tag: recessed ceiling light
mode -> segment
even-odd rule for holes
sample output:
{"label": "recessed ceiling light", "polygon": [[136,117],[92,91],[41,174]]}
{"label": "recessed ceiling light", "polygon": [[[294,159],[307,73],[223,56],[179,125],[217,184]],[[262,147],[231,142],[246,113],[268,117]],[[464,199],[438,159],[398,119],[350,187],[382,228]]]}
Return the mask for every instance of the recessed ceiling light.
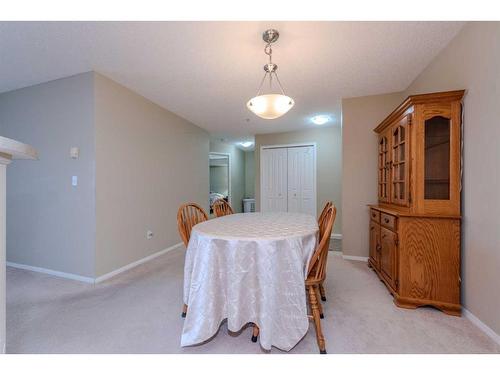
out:
{"label": "recessed ceiling light", "polygon": [[253,145],[253,142],[248,141],[246,142],[241,142],[239,143],[242,147],[247,148]]}
{"label": "recessed ceiling light", "polygon": [[316,115],[311,118],[311,120],[314,124],[318,125],[322,125],[330,121],[331,120],[330,116],[326,115]]}

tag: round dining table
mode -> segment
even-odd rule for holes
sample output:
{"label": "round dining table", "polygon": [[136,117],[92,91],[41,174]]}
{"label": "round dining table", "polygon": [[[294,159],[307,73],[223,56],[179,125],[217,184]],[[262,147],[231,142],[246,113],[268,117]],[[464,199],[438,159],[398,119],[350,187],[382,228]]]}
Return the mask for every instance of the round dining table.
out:
{"label": "round dining table", "polygon": [[229,215],[199,223],[193,227],[186,254],[184,273],[184,303],[188,305],[181,338],[181,347],[204,343],[216,334],[222,321],[227,318],[228,331],[238,332],[248,323],[255,323],[260,329],[259,338],[261,347],[269,351],[272,345],[282,350],[291,350],[309,330],[305,289],[308,265],[317,244],[318,226],[315,216],[298,213],[263,213],[259,212]]}

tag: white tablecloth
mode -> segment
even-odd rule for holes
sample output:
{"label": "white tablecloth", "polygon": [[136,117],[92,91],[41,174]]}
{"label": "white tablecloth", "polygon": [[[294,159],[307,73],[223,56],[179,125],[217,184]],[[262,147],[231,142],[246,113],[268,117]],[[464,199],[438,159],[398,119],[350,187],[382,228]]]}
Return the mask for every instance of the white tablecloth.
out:
{"label": "white tablecloth", "polygon": [[256,323],[260,329],[260,345],[269,351],[272,345],[283,350],[291,350],[307,332],[309,326],[304,282],[309,261],[315,249],[318,230],[316,219],[310,215],[287,213],[246,213],[230,215],[200,223],[193,228],[186,255],[184,275],[184,301],[188,306],[181,339],[181,346],[188,346],[204,342],[216,333],[222,320],[227,318],[228,329],[234,332],[238,331],[248,322]]}

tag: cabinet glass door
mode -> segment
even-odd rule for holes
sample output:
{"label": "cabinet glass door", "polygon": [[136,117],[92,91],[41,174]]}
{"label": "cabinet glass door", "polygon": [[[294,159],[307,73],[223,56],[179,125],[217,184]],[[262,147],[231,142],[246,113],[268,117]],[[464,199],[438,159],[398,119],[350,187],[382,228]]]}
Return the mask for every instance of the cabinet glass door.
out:
{"label": "cabinet glass door", "polygon": [[389,153],[388,138],[384,135],[379,138],[378,151],[378,195],[379,201],[384,202],[388,202],[389,198]]}
{"label": "cabinet glass door", "polygon": [[392,174],[391,182],[392,180],[391,199],[392,203],[403,205],[408,205],[408,148],[409,142],[408,125],[409,121],[407,116],[396,125],[392,128]]}
{"label": "cabinet glass door", "polygon": [[424,160],[425,170],[424,174],[425,178],[424,193],[425,200],[450,200],[450,119],[442,116],[435,116],[425,121],[425,130],[424,147],[425,153]]}

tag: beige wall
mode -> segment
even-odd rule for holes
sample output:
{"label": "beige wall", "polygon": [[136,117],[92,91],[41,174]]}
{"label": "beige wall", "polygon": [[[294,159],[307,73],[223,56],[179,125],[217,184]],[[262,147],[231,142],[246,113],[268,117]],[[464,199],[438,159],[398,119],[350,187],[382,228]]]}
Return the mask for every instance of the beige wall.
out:
{"label": "beige wall", "polygon": [[342,164],[341,160],[342,154],[342,129],[338,126],[330,126],[332,127],[319,128],[283,133],[263,134],[255,136],[255,188],[256,210],[260,210],[260,147],[267,145],[277,145],[312,142],[315,142],[317,146],[317,207],[318,215],[327,200],[332,200],[337,207],[337,216],[333,232],[337,234],[342,234],[342,219],[343,215],[341,207],[342,189],[341,183],[342,175]]}
{"label": "beige wall", "polygon": [[413,94],[462,89],[467,90],[464,100],[464,169],[462,202],[463,206],[462,245],[462,302],[465,307],[493,330],[500,335],[500,293],[497,288],[500,283],[500,219],[499,210],[500,173],[496,172],[500,153],[498,145],[500,130],[498,123],[500,116],[500,22],[470,22],[424,70],[405,92],[342,100],[343,126],[343,205],[343,251],[350,255],[368,256],[368,215],[366,204],[376,202],[376,138],[371,130],[406,97]]}
{"label": "beige wall", "polygon": [[[208,162],[209,140],[207,132],[118,84],[96,73],[95,89],[96,169],[96,277],[181,242],[177,232],[176,215],[180,203],[194,201],[208,209],[209,173]],[[146,239],[146,230],[154,231],[154,238]]]}
{"label": "beige wall", "polygon": [[467,89],[464,101],[464,148],[462,252],[462,294],[464,306],[498,334],[500,334],[500,218],[499,209],[500,175],[498,171],[500,158],[500,123],[500,22],[468,23],[457,36],[429,65],[410,86],[404,95],[459,89]]}
{"label": "beige wall", "polygon": [[[7,174],[7,258],[9,262],[53,270],[90,278],[94,276],[95,218],[95,172],[94,105],[93,96],[94,84],[93,73],[85,73],[1,94],[0,99],[0,134],[34,146],[39,151],[39,160],[35,162],[18,161],[9,166]],[[70,159],[70,149],[73,145],[80,148],[80,158]],[[71,176],[78,176],[78,187],[71,186]]]}
{"label": "beige wall", "polygon": [[367,96],[342,100],[342,125],[343,151],[342,160],[343,164],[342,189],[343,237],[342,246],[344,255],[367,257],[369,253],[369,237],[368,232],[369,218],[367,205],[377,203],[377,137],[373,130],[403,99],[403,93],[392,93],[394,94]]}
{"label": "beige wall", "polygon": [[0,354],[4,354],[6,350],[6,255],[5,245],[6,237],[6,204],[5,206],[6,198],[6,172],[7,164],[3,164],[4,159],[0,157],[0,242],[1,240],[0,247]]}
{"label": "beige wall", "polygon": [[[242,200],[245,194],[245,152],[233,145],[215,140],[210,140],[210,152],[230,153],[231,173],[231,204],[235,212],[242,212]],[[207,191],[207,198],[208,196],[208,189]]]}

